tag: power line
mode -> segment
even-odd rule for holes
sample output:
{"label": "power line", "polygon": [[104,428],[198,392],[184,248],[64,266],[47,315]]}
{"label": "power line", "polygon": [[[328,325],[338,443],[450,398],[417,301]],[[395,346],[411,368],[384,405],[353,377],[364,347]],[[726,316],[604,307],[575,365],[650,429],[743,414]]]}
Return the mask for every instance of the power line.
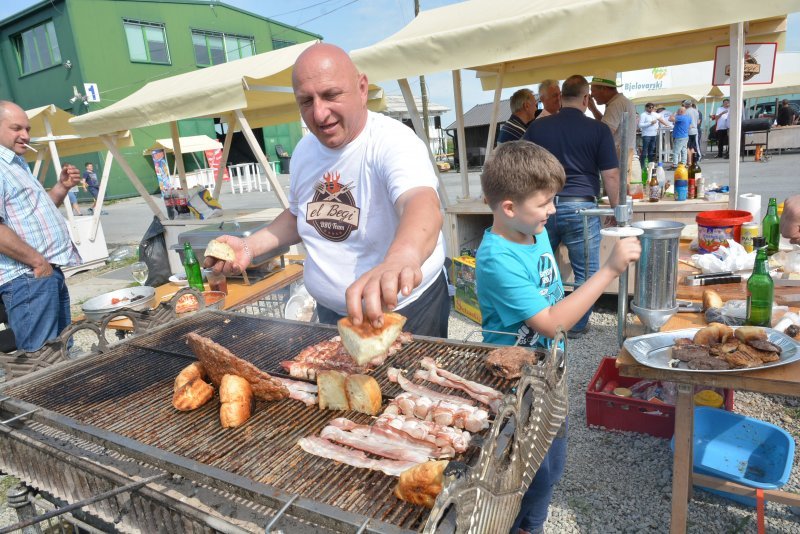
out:
{"label": "power line", "polygon": [[273,18],[285,15],[291,14],[302,11],[324,4],[328,3],[335,0],[323,0],[323,1],[290,11],[274,15],[269,15],[268,18]]}

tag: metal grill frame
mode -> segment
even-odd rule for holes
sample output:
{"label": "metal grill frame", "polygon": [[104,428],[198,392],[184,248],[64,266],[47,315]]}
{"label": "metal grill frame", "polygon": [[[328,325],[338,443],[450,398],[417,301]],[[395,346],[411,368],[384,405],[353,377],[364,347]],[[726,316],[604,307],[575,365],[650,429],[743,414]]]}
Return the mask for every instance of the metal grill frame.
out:
{"label": "metal grill frame", "polygon": [[[522,497],[566,415],[566,338],[561,334],[564,351],[554,350],[541,366],[526,367],[525,373],[518,386],[519,395],[508,395],[484,442],[479,461],[461,478],[450,477],[424,527],[425,533],[452,529],[461,532],[491,532],[504,529],[499,525],[512,523]],[[286,508],[286,514],[332,531],[397,532],[412,532],[405,529],[304,497],[297,498],[271,486],[146,445],[118,434],[80,423],[72,419],[17,399],[0,400],[0,409],[16,414],[31,412],[27,419],[118,452],[127,457],[247,500],[273,510]],[[5,388],[15,387],[55,372],[76,362],[62,362],[28,377],[23,377],[6,384]],[[173,326],[173,322],[152,329],[152,335]],[[534,433],[533,428],[541,428],[544,432]],[[234,315],[230,312],[214,312]]]}

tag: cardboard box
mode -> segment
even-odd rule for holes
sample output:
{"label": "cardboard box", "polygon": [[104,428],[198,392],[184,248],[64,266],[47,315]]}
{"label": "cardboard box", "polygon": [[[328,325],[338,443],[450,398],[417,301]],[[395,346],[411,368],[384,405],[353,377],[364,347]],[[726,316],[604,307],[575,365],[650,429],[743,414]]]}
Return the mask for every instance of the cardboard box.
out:
{"label": "cardboard box", "polygon": [[463,315],[481,325],[481,315],[477,297],[477,289],[475,277],[475,271],[476,261],[474,257],[470,256],[461,256],[453,258],[454,277],[456,288],[454,301],[455,309]]}

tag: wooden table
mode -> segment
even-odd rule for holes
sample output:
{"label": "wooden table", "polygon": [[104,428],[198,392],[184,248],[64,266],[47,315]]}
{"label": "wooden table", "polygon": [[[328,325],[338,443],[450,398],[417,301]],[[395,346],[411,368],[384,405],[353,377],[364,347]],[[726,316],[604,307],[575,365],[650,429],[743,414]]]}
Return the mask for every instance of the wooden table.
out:
{"label": "wooden table", "polygon": [[[261,280],[245,286],[243,280],[228,278],[227,283],[228,294],[225,299],[223,309],[229,309],[236,310],[258,300],[259,298],[302,278],[304,268],[299,264],[290,263],[282,270],[272,274]],[[181,287],[170,283],[156,287],[155,300],[157,305],[166,300],[173,294],[181,289]],[[125,318],[109,322],[108,328],[123,331],[133,331],[133,325],[130,319]],[[208,283],[204,286],[208,291]]]}
{"label": "wooden table", "polygon": [[[675,411],[675,447],[673,461],[672,507],[670,533],[686,533],[687,508],[694,482],[706,487],[754,497],[755,489],[712,477],[692,473],[693,446],[694,386],[699,385],[711,388],[726,388],[791,396],[800,396],[800,362],[790,364],[775,368],[737,373],[707,373],[679,372],[663,369],[656,369],[639,364],[623,347],[619,353],[616,361],[620,375],[675,382],[678,390]],[[674,315],[661,330],[666,331],[706,326],[703,315],[698,313],[682,313]],[[790,505],[800,505],[800,496],[777,490],[764,490],[764,499]],[[629,327],[629,336],[643,334],[643,327],[637,324]]]}

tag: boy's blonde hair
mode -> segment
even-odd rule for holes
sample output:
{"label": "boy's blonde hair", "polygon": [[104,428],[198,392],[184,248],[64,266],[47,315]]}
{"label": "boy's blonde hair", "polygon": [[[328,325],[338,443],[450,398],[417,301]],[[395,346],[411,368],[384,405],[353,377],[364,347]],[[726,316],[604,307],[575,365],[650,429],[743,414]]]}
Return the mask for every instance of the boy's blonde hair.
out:
{"label": "boy's blonde hair", "polygon": [[563,188],[566,178],[563,167],[556,157],[542,147],[531,142],[522,140],[502,143],[485,164],[481,179],[482,190],[488,204],[494,210],[503,200],[510,200],[514,202],[521,202],[537,192],[556,193]]}

